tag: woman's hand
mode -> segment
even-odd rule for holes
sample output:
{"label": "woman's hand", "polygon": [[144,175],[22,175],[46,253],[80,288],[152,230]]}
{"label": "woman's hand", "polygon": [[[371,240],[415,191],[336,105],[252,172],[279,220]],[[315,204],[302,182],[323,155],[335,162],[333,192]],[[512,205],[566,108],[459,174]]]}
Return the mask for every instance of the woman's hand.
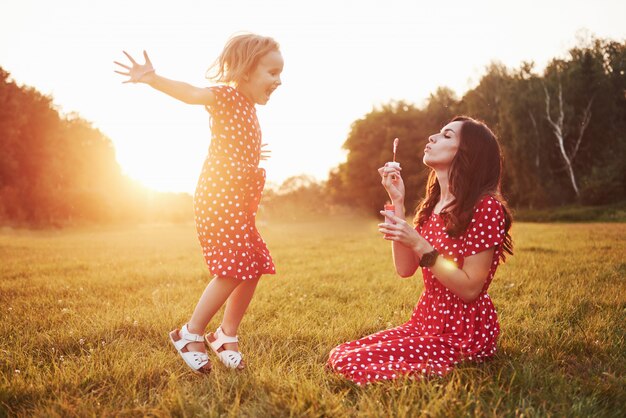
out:
{"label": "woman's hand", "polygon": [[126,65],[116,61],[113,62],[128,71],[125,72],[114,70],[116,73],[124,75],[130,78],[123,83],[129,83],[147,82],[145,75],[153,73],[155,71],[146,51],[142,51],[145,59],[145,64],[140,64],[135,61],[127,52],[123,51],[123,52],[130,61],[132,68]]}
{"label": "woman's hand", "polygon": [[412,250],[419,258],[425,253],[432,251],[433,248],[428,241],[424,238],[410,225],[403,219],[395,215],[387,214],[383,210],[380,213],[390,219],[394,223],[388,223],[386,222],[378,224],[379,230],[385,239],[399,243]]}
{"label": "woman's hand", "polygon": [[268,145],[269,144],[261,144],[260,156],[260,160],[262,161],[267,160],[271,157],[271,150],[264,149],[262,149]]}
{"label": "woman's hand", "polygon": [[378,171],[382,179],[381,183],[387,192],[392,202],[403,202],[405,195],[405,187],[400,173],[401,169],[400,167],[388,167],[386,165],[378,169]]}

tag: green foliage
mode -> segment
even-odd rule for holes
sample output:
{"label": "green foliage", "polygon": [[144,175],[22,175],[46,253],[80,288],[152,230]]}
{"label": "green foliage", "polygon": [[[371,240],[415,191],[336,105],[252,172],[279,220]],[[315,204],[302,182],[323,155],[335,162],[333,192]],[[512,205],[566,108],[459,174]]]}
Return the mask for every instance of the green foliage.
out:
{"label": "green foliage", "polygon": [[[477,86],[469,91],[458,101],[449,89],[440,89],[432,95],[423,110],[402,102],[375,109],[355,123],[344,146],[348,151],[347,161],[332,172],[328,184],[329,194],[337,201],[374,212],[384,203],[385,198],[376,169],[389,159],[392,137],[401,137],[400,159],[408,195],[407,209],[412,211],[424,188],[427,173],[418,157],[429,135],[438,131],[455,114],[464,114],[485,121],[501,140],[505,162],[503,183],[504,193],[512,205],[519,207],[538,208],[562,205],[570,203],[603,204],[622,201],[626,196],[626,66],[626,43],[591,38],[569,51],[567,59],[553,59],[542,74],[536,74],[533,63],[524,63],[517,69],[510,69],[499,63],[490,64]],[[575,180],[580,190],[580,198],[576,194],[547,114],[546,93],[550,98],[550,116],[556,120],[560,113],[558,94],[562,90],[564,151],[571,157]],[[589,124],[582,130],[583,118],[588,105],[590,112]],[[582,131],[580,144],[575,145]]]}
{"label": "green foliage", "polygon": [[[614,159],[609,159],[608,163],[592,167],[590,173],[582,180],[581,190],[583,198],[582,203],[590,205],[600,205],[615,201],[616,197],[624,196],[624,161],[618,161]],[[621,155],[626,155],[623,151]]]}
{"label": "green foliage", "polygon": [[289,177],[282,184],[278,190],[267,188],[264,190],[261,205],[259,209],[257,218],[262,222],[267,220],[298,221],[317,219],[332,215],[336,211],[325,191],[325,187],[323,183],[319,183],[312,176],[304,175]]}
{"label": "green foliage", "polygon": [[[421,196],[416,193],[419,189],[414,185],[425,182],[427,173],[420,161],[416,160],[415,156],[420,155],[425,144],[420,140],[433,132],[433,122],[424,116],[424,112],[411,105],[401,102],[396,102],[374,110],[363,118],[354,122],[349,136],[344,145],[349,152],[347,161],[331,174],[328,184],[329,194],[335,198],[337,202],[364,209],[373,214],[377,213],[385,202],[386,194],[380,183],[380,178],[377,169],[393,159],[392,146],[394,138],[400,138],[397,153],[397,161],[401,163],[404,182],[408,185],[406,199],[407,203],[416,203]],[[431,97],[431,109],[441,114],[447,111],[447,101],[437,101],[441,95]]]}
{"label": "green foliage", "polygon": [[[167,333],[187,320],[209,279],[192,224],[34,232],[3,230],[0,234],[0,262],[3,268],[0,294],[0,416],[154,416],[337,417],[494,416],[623,417],[626,413],[626,276],[624,224],[514,224],[513,229],[517,252],[498,272],[490,288],[502,330],[495,359],[483,364],[464,363],[444,378],[401,381],[358,387],[327,371],[324,364],[333,346],[407,321],[422,290],[421,275],[405,280],[394,275],[388,243],[380,238],[375,219],[334,219],[322,222],[269,223],[261,230],[277,263],[278,275],[264,277],[239,331],[241,348],[250,367],[243,374],[226,370],[211,356],[215,371],[209,376],[196,376],[189,371],[168,341]],[[221,313],[208,325],[211,331],[218,326]]]}
{"label": "green foliage", "polygon": [[[0,165],[0,225],[25,225],[37,227],[60,226],[87,222],[138,221],[192,219],[191,197],[160,194],[145,190],[123,176],[116,160],[113,144],[104,134],[76,114],[61,116],[55,109],[51,98],[43,95],[32,88],[18,86],[9,79],[9,74],[0,67]],[[157,200],[164,204],[161,208],[153,204]]]}

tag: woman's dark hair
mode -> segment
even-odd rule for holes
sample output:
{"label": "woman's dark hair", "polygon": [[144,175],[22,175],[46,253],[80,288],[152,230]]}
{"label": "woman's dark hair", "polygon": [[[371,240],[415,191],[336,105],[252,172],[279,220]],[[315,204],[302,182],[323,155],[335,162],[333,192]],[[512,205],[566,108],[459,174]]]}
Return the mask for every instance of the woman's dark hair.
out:
{"label": "woman's dark hair", "polygon": [[[498,141],[494,133],[482,122],[466,116],[456,116],[450,122],[461,121],[462,123],[459,135],[459,147],[450,167],[449,178],[450,192],[454,196],[454,200],[441,210],[441,215],[449,235],[455,237],[461,235],[467,228],[472,218],[475,206],[482,197],[492,196],[502,204],[505,220],[505,237],[502,245],[501,260],[505,261],[507,253],[513,255],[513,243],[509,232],[512,222],[511,214],[506,202],[501,193],[502,154]],[[431,170],[428,178],[425,197],[418,206],[415,223],[421,225],[431,216],[432,212],[440,197],[441,189],[434,170]]]}

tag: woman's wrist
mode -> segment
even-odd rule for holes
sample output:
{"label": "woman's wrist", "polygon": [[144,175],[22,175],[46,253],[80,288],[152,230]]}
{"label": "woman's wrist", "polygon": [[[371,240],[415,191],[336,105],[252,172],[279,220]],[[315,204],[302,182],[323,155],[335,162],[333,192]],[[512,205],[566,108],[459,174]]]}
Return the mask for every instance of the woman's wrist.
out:
{"label": "woman's wrist", "polygon": [[404,200],[402,199],[391,199],[391,203],[393,204],[396,209],[396,211],[401,210],[403,214],[405,209],[404,206]]}
{"label": "woman's wrist", "polygon": [[420,258],[425,254],[430,252],[435,248],[425,240],[420,240],[420,242],[418,242],[413,246],[413,250]]}

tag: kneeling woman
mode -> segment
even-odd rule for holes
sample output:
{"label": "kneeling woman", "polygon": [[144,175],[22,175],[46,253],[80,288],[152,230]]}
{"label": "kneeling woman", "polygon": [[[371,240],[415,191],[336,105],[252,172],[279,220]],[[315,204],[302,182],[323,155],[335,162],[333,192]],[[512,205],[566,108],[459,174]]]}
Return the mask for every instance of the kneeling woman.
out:
{"label": "kneeling woman", "polygon": [[494,134],[484,123],[466,117],[456,117],[439,132],[430,137],[424,150],[423,163],[432,169],[428,181],[425,198],[419,206],[413,228],[405,220],[404,205],[405,189],[399,168],[385,166],[379,169],[383,184],[396,210],[391,222],[379,224],[379,230],[392,244],[392,254],[397,274],[409,278],[421,266],[425,288],[408,322],[395,328],[384,330],[358,340],[342,344],[331,351],[327,366],[358,384],[394,379],[403,376],[444,375],[456,364],[464,360],[479,362],[494,355],[499,331],[497,315],[487,291],[500,262],[505,260],[505,253],[512,254],[512,242],[509,232],[512,219],[500,192],[502,160],[500,148]]}

